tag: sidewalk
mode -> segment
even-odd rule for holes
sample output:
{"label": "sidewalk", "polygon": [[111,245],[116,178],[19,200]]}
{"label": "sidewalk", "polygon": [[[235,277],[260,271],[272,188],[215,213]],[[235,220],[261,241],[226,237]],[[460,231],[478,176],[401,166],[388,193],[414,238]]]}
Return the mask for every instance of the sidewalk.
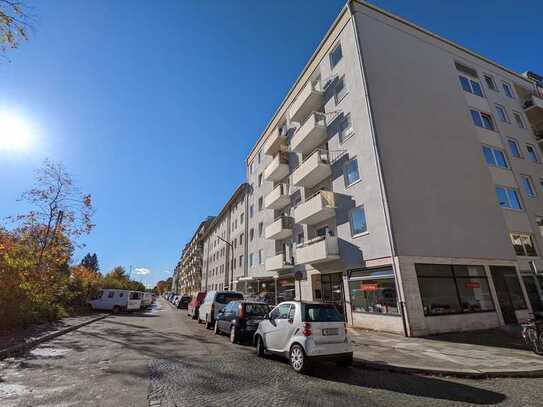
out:
{"label": "sidewalk", "polygon": [[100,313],[74,317],[70,317],[54,322],[31,326],[25,329],[17,330],[13,332],[5,333],[0,333],[0,360],[13,354],[35,346],[40,343],[71,331],[101,319],[105,318],[108,314]]}
{"label": "sidewalk", "polygon": [[543,376],[543,358],[530,351],[521,348],[514,338],[508,343],[497,346],[491,346],[469,343],[478,342],[477,337],[490,336],[486,331],[459,334],[455,336],[449,335],[420,338],[411,338],[389,333],[368,331],[350,328],[349,332],[353,342],[355,364],[376,369],[412,373],[423,373],[475,378],[490,377],[518,377]]}

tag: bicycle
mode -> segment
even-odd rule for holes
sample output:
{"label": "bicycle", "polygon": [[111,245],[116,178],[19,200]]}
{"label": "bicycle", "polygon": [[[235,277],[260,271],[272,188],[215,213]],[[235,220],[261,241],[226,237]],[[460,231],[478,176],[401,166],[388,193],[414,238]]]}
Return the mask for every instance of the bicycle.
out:
{"label": "bicycle", "polygon": [[530,347],[533,352],[539,355],[543,355],[543,320],[530,319],[526,324],[522,324],[522,335],[526,344]]}

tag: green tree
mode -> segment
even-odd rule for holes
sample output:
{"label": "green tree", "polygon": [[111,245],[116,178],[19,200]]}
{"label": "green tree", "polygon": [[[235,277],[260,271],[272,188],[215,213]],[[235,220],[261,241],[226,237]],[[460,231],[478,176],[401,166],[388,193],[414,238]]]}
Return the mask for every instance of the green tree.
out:
{"label": "green tree", "polygon": [[95,272],[99,272],[100,269],[96,253],[91,254],[89,252],[88,254],[84,256],[80,263],[80,265],[85,267]]}

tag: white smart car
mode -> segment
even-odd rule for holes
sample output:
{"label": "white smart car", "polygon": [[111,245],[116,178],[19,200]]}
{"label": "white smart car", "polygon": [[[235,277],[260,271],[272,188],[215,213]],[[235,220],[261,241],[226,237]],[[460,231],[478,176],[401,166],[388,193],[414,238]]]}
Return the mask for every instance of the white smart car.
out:
{"label": "white smart car", "polygon": [[343,366],[351,365],[353,360],[353,352],[351,342],[347,334],[347,329],[343,318],[334,305],[329,304],[293,301],[288,301],[278,304],[260,323],[254,337],[256,351],[259,356],[264,356],[266,352],[277,354],[288,358],[293,369],[298,372],[302,372],[308,369],[313,360],[332,360]]}

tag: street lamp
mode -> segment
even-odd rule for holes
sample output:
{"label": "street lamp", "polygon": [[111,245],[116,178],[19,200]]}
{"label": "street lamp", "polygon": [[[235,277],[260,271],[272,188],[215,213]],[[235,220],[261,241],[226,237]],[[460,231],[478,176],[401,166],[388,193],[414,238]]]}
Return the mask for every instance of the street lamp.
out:
{"label": "street lamp", "polygon": [[[228,241],[219,236],[217,236],[218,240],[220,240],[227,244],[231,250],[233,255],[233,245]],[[233,282],[233,267],[230,267],[230,271],[231,275],[230,281],[227,288],[226,286],[225,288],[232,289],[230,286],[231,282]],[[226,263],[227,267],[228,267],[228,262]],[[230,261],[231,263],[231,259],[229,259]],[[227,258],[229,257],[227,256],[226,256]]]}

